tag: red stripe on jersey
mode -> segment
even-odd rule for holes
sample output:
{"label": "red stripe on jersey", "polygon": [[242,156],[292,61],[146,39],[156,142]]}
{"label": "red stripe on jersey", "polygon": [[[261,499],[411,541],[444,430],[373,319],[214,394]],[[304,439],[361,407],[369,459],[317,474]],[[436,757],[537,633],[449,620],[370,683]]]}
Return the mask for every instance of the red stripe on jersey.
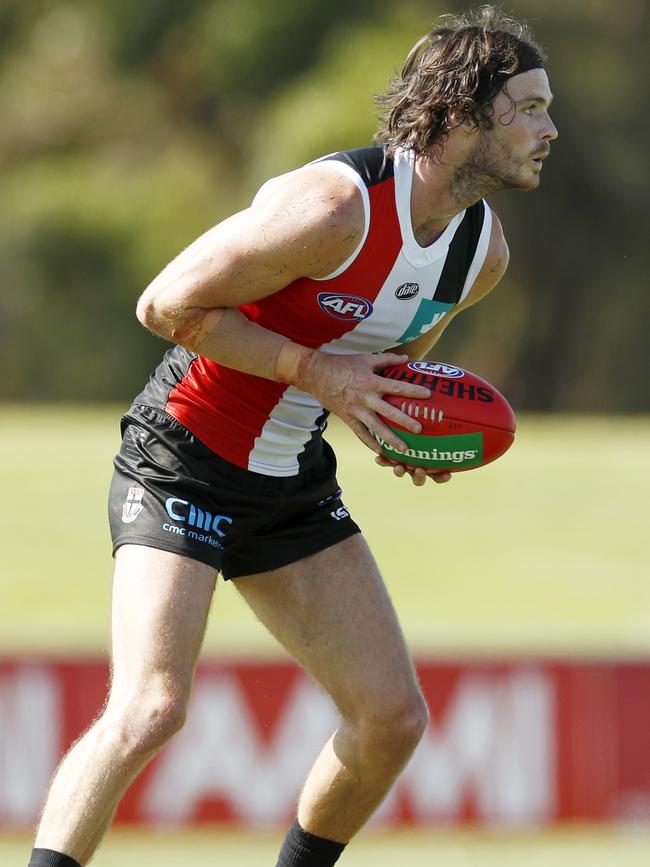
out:
{"label": "red stripe on jersey", "polygon": [[174,417],[213,451],[232,463],[247,469],[249,453],[269,414],[287,388],[286,384],[246,374],[223,366],[199,355],[192,363],[183,379],[170,391],[165,409],[167,413]]}
{"label": "red stripe on jersey", "polygon": [[[318,298],[325,293],[357,297],[373,304],[403,245],[395,203],[394,181],[393,177],[370,187],[370,226],[364,245],[354,261],[340,276],[328,280],[298,279],[274,294],[238,308],[251,320],[304,346],[317,348],[339,338],[356,326],[360,320],[337,318],[319,304]],[[192,363],[183,379],[170,391],[165,409],[213,451],[234,464],[247,468],[250,453],[273,409],[280,400],[287,385],[236,371],[199,356]]]}

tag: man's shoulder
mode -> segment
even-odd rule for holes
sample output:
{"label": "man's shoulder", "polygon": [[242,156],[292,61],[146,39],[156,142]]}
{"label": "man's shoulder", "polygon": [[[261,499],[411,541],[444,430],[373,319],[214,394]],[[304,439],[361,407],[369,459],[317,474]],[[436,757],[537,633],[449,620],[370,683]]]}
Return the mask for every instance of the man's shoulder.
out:
{"label": "man's shoulder", "polygon": [[492,221],[490,239],[489,245],[484,266],[488,268],[488,272],[496,276],[495,285],[505,272],[507,268],[509,260],[509,250],[501,222],[497,214],[492,210]]}
{"label": "man's shoulder", "polygon": [[354,252],[365,229],[365,206],[359,182],[352,178],[342,163],[322,159],[271,179],[265,183],[256,196],[247,214],[247,224],[252,232],[264,232],[268,238],[277,238],[277,254],[284,259],[291,258],[298,275],[320,278],[333,272]]}
{"label": "man's shoulder", "polygon": [[259,204],[270,198],[284,193],[293,195],[307,184],[316,194],[321,193],[333,196],[332,203],[358,198],[358,190],[362,182],[367,188],[393,177],[393,159],[389,156],[385,147],[378,145],[372,145],[333,152],[309,162],[297,168],[270,178],[260,188],[254,199],[254,204]]}
{"label": "man's shoulder", "polygon": [[[491,210],[491,217],[490,238],[486,255],[482,266],[471,289],[464,300],[459,306],[459,309],[470,306],[485,297],[499,282],[507,270],[509,259],[509,249],[506,241],[501,222],[495,212]],[[489,207],[485,202],[485,210]]]}
{"label": "man's shoulder", "polygon": [[364,223],[364,206],[359,183],[352,175],[346,163],[326,157],[284,174],[271,178],[259,189],[251,208],[261,211],[275,212],[279,216],[286,216],[300,211],[306,224],[319,225],[338,234],[337,229],[346,237],[349,231],[358,228],[362,231]]}
{"label": "man's shoulder", "polygon": [[372,186],[383,181],[388,180],[394,176],[394,163],[385,146],[379,145],[366,146],[328,154],[313,163],[318,164],[326,162],[343,164],[356,172],[367,186]]}

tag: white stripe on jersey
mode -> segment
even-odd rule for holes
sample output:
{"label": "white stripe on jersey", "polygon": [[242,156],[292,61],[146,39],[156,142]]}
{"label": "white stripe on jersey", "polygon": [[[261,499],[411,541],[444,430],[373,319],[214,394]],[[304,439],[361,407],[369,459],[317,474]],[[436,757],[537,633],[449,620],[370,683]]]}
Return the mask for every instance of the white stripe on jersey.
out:
{"label": "white stripe on jersey", "polygon": [[317,429],[316,419],[324,413],[323,408],[314,397],[291,386],[284,393],[269,415],[249,454],[248,469],[255,472],[281,477],[296,475],[299,471],[298,457]]}

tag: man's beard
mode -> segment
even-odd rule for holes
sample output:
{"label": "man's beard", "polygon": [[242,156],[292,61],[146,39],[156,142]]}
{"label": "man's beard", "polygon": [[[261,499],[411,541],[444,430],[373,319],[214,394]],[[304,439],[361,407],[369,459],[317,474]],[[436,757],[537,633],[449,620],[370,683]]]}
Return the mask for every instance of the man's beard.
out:
{"label": "man's beard", "polygon": [[452,196],[459,204],[475,201],[489,194],[506,189],[517,189],[530,190],[537,186],[536,180],[522,178],[523,163],[517,166],[512,155],[502,147],[481,137],[467,159],[454,172]]}

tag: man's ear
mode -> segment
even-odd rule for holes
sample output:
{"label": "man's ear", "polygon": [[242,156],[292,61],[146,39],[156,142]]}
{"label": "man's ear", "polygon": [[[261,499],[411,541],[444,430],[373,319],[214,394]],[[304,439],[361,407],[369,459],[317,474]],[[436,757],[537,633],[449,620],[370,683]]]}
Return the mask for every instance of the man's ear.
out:
{"label": "man's ear", "polygon": [[457,129],[468,134],[475,130],[475,124],[469,115],[458,108],[450,108],[447,114],[447,122],[449,130]]}

